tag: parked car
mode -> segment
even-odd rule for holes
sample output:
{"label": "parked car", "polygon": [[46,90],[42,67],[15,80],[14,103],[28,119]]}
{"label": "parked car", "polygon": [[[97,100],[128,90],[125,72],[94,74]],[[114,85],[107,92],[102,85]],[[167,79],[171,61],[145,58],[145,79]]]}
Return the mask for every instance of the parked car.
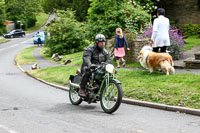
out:
{"label": "parked car", "polygon": [[13,30],[5,34],[3,34],[4,39],[5,38],[9,38],[20,37],[24,37],[25,36],[25,32],[21,29],[17,29]]}
{"label": "parked car", "polygon": [[43,44],[45,41],[45,37],[46,35],[44,31],[39,31],[34,34],[34,38],[33,43],[36,44]]}

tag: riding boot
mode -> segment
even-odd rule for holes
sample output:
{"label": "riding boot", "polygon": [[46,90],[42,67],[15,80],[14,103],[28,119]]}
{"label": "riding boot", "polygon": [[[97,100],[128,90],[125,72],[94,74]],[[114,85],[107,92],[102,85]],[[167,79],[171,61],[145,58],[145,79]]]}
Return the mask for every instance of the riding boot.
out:
{"label": "riding boot", "polygon": [[79,95],[83,97],[86,97],[86,94],[84,89],[82,88],[80,88],[79,91]]}

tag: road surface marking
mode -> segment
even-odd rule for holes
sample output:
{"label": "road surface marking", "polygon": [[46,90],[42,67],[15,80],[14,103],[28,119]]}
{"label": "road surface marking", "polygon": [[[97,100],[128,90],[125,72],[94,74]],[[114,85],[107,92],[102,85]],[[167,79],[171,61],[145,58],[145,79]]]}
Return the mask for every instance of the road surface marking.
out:
{"label": "road surface marking", "polygon": [[31,40],[33,40],[31,39],[33,38],[29,39],[25,41],[15,44],[11,46],[0,49],[0,51],[3,51],[5,49],[17,46],[17,45],[25,43]]}
{"label": "road surface marking", "polygon": [[9,133],[19,133],[3,125],[0,125],[0,129],[2,129],[8,132]]}

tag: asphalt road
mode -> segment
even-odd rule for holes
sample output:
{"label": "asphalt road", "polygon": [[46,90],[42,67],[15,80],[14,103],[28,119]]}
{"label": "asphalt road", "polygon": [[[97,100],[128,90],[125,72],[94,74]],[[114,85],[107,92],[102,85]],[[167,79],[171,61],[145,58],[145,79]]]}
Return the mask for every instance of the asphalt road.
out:
{"label": "asphalt road", "polygon": [[27,47],[33,46],[32,41],[32,35],[31,34],[23,38],[17,38],[13,39],[9,42],[0,45],[0,118],[0,133],[73,133],[121,133],[200,133],[200,117],[196,116],[148,108],[137,106],[122,104],[118,110],[112,115],[104,113],[99,104],[89,104],[83,103],[79,106],[75,106],[71,105],[68,96],[68,92],[56,89],[33,79],[29,77],[18,69],[15,64],[14,59],[17,53],[21,50]]}

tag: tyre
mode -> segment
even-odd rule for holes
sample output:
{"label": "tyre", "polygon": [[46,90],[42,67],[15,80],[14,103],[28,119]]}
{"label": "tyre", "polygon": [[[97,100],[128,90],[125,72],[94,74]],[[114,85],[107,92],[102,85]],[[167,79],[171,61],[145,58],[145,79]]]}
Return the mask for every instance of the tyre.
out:
{"label": "tyre", "polygon": [[121,103],[123,95],[123,93],[122,89],[121,84],[117,83],[113,80],[110,80],[109,83],[108,87],[106,89],[106,85],[104,85],[101,91],[100,98],[100,100],[101,106],[104,111],[104,112],[108,113],[112,113],[116,111],[119,107]]}
{"label": "tyre", "polygon": [[15,36],[11,35],[10,38],[13,38]]}
{"label": "tyre", "polygon": [[70,87],[69,94],[70,102],[74,105],[78,105],[82,103],[82,100],[78,93],[78,89],[71,86]]}

